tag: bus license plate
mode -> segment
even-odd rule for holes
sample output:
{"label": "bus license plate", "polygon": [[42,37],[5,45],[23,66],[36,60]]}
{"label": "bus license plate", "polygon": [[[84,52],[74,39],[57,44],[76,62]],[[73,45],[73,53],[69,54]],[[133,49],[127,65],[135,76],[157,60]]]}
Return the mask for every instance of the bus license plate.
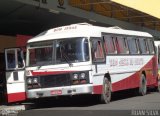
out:
{"label": "bus license plate", "polygon": [[51,93],[51,95],[61,95],[62,94],[62,90],[52,90]]}

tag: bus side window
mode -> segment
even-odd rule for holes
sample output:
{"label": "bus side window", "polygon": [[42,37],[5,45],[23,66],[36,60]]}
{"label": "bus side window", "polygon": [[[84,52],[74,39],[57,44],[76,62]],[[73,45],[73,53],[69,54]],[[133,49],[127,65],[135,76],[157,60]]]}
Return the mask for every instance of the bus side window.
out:
{"label": "bus side window", "polygon": [[140,38],[139,41],[140,49],[142,54],[149,54],[148,45],[146,40],[142,38]]}
{"label": "bus side window", "polygon": [[128,44],[129,48],[131,54],[139,54],[139,51],[138,40],[132,37],[127,37]]}
{"label": "bus side window", "polygon": [[148,40],[148,45],[150,54],[154,54],[155,53],[154,49],[154,45],[152,40]]}
{"label": "bus side window", "polygon": [[125,38],[122,36],[118,36],[116,40],[117,40],[116,43],[117,43],[118,53],[123,54],[128,54],[129,53],[128,46],[126,38]]}
{"label": "bus side window", "polygon": [[99,39],[92,39],[92,58],[94,62],[99,62],[104,61],[104,53],[101,40]]}
{"label": "bus side window", "polygon": [[148,43],[146,38],[145,41],[144,39],[145,43],[146,54],[149,54],[149,48]]}
{"label": "bus side window", "polygon": [[108,35],[105,35],[103,39],[104,43],[104,46],[106,54],[116,54],[117,53],[117,49],[115,45],[115,38],[112,37]]}

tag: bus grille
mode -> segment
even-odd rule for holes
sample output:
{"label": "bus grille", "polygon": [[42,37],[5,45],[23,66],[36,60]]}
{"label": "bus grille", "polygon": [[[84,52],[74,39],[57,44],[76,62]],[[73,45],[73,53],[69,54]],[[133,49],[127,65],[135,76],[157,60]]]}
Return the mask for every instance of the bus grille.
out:
{"label": "bus grille", "polygon": [[71,81],[70,76],[69,74],[62,74],[60,75],[53,75],[41,76],[40,79],[41,87],[44,88],[55,87],[66,86],[70,86],[71,85]]}

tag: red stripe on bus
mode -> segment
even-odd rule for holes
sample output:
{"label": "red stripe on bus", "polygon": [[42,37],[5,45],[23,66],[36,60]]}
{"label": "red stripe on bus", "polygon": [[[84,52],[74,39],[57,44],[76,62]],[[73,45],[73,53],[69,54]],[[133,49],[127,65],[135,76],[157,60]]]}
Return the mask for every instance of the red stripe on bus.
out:
{"label": "red stripe on bus", "polygon": [[104,86],[100,85],[95,85],[97,86],[93,86],[93,90],[94,94],[101,94],[102,92],[102,87]]}
{"label": "red stripe on bus", "polygon": [[8,103],[20,101],[22,101],[26,100],[26,92],[18,92],[20,93],[15,93],[7,94],[8,99]]}
{"label": "red stripe on bus", "polygon": [[[139,73],[137,73],[133,75],[129,77],[128,77],[125,79],[119,81],[115,83],[112,83],[112,92],[119,91],[119,90],[123,90],[131,88],[135,88],[139,86],[139,80],[138,76],[135,76]],[[101,94],[102,92],[102,90],[103,86],[101,85],[95,85],[97,86],[93,86],[93,90],[94,94]]]}
{"label": "red stripe on bus", "polygon": [[112,92],[122,90],[128,89],[135,88],[139,87],[139,78],[140,80],[139,76],[139,72],[136,73],[124,79],[112,84]]}
{"label": "red stripe on bus", "polygon": [[33,76],[42,75],[52,75],[53,74],[54,75],[59,74],[63,74],[72,72],[76,72],[74,71],[54,71],[46,72],[48,71],[44,72],[35,72],[33,71],[31,72]]}
{"label": "red stripe on bus", "polygon": [[[124,79],[114,83],[112,83],[112,92],[115,92],[116,91],[128,89],[135,88],[139,87],[140,83],[140,77],[142,73],[142,71],[145,71],[147,83],[147,86],[153,86],[157,85],[157,82],[158,74],[155,74],[155,77],[154,77],[152,72],[150,71],[154,70],[150,67],[152,66],[153,68],[154,64],[153,66],[154,61],[153,63],[153,58],[155,58],[157,57],[153,57],[142,69],[136,72],[132,75]],[[102,92],[102,85],[97,85],[93,87],[93,90],[94,94],[101,94]],[[157,65],[156,67],[154,67],[155,70],[159,70],[158,69]]]}

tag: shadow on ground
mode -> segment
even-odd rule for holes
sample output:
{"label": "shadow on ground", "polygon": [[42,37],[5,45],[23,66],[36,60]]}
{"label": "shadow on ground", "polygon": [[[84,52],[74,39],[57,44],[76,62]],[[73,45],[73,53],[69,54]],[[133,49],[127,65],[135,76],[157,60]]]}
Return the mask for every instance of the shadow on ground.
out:
{"label": "shadow on ground", "polygon": [[[58,98],[54,97],[45,99],[41,99],[32,101],[28,101],[33,103],[33,105],[31,105],[31,109],[41,109],[46,108],[63,107],[87,107],[96,105],[101,104],[98,97],[97,96],[89,95],[81,95],[77,96],[73,96],[57,97]],[[127,90],[123,91],[115,92],[112,94],[112,98],[111,103],[119,100],[127,99],[135,97],[138,97],[137,92],[136,94],[135,90]],[[150,91],[146,94],[150,94],[154,91],[152,90],[148,90]]]}

